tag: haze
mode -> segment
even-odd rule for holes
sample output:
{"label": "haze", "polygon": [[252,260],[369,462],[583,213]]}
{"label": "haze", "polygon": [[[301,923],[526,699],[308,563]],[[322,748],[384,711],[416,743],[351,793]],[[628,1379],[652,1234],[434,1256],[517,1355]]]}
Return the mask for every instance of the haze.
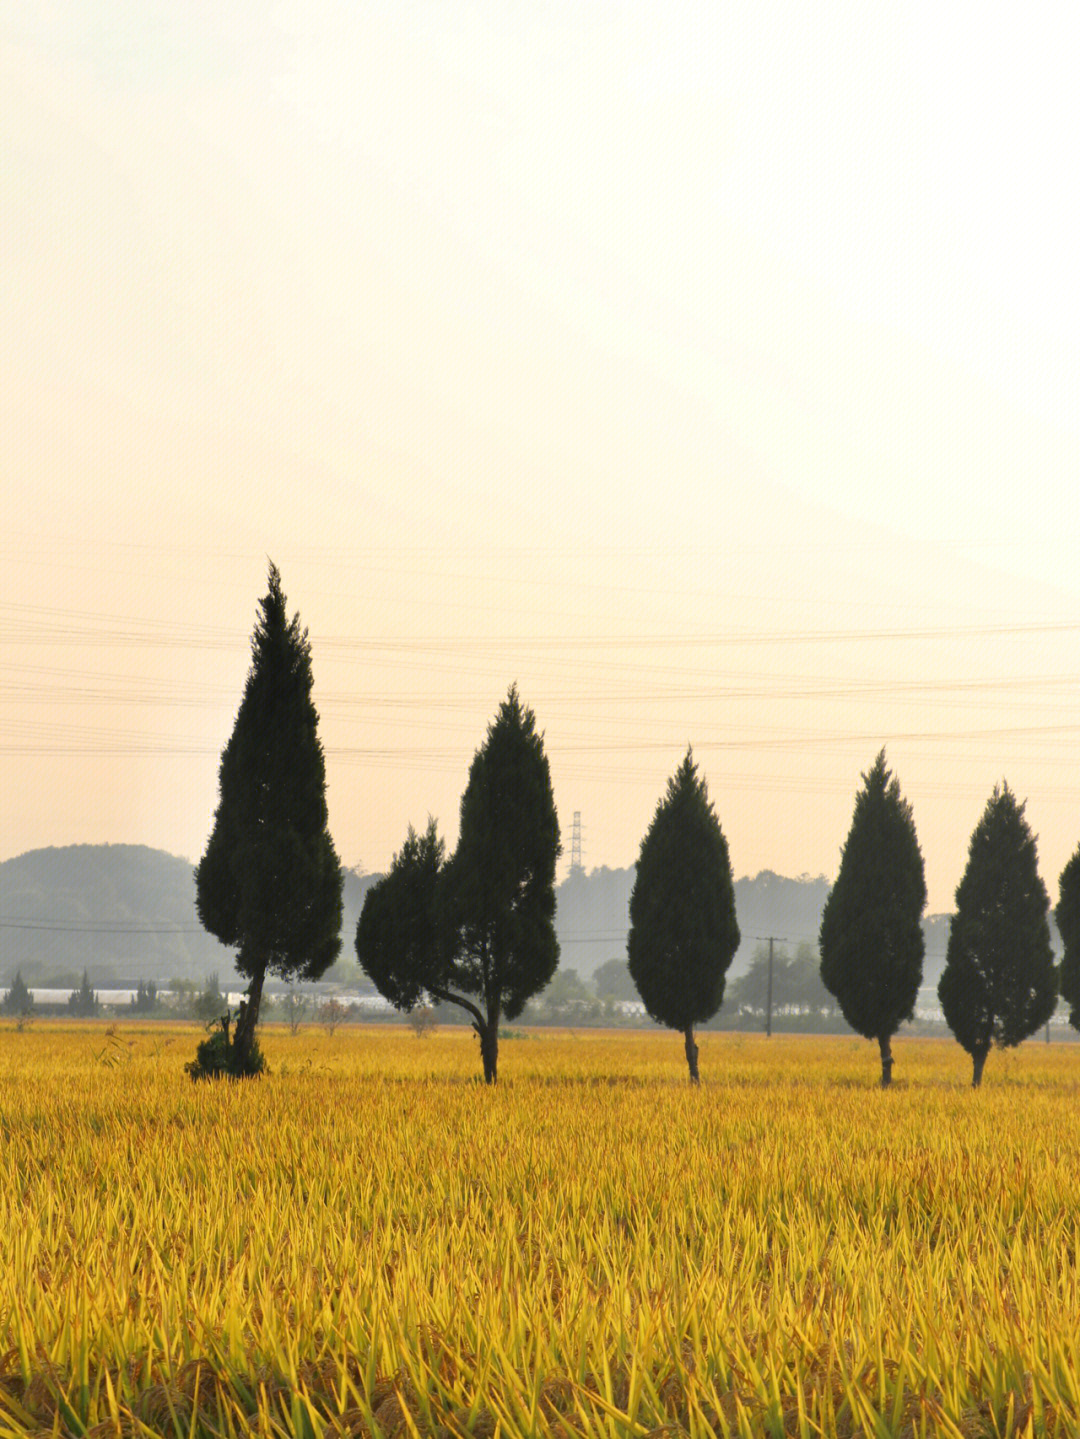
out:
{"label": "haze", "polygon": [[0,372],[3,484],[0,584],[0,859],[43,845],[125,840],[197,858],[208,834],[269,556],[311,633],[333,835],[344,861],[377,870],[430,811],[453,843],[468,763],[512,680],[544,728],[567,852],[572,812],[582,811],[586,866],[630,864],[668,777],[691,742],[728,837],[735,872],[835,873],[860,776],[883,745],[912,805],[927,865],[931,910],[948,910],[984,800],[1002,777],[1027,801],[1049,891],[1080,837],[1080,277],[1080,18],[1058,5],[964,7],[958,4],[589,4],[169,4],[7,5],[0,31]]}

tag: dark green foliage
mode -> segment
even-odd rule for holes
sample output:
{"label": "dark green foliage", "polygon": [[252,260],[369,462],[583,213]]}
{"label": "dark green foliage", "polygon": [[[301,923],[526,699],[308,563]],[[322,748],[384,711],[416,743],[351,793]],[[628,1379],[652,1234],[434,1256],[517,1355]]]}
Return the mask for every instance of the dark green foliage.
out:
{"label": "dark green foliage", "polygon": [[382,996],[404,1013],[415,1009],[428,989],[446,987],[448,952],[440,912],[440,881],[444,859],[444,845],[437,833],[436,821],[430,818],[426,832],[419,836],[411,826],[405,844],[393,860],[388,873],[367,891],[356,932],[356,951],[361,968]]}
{"label": "dark green foliage", "polygon": [[692,1026],[708,1021],[723,1001],[725,977],[740,941],[728,844],[689,749],[659,804],[641,846],[631,899],[628,955],[630,974],[649,1015],[656,1021],[684,1033],[691,1078],[697,1079],[696,1050]]}
{"label": "dark green foliage", "polygon": [[17,971],[9,989],[0,1003],[0,1009],[4,1014],[22,1018],[29,1016],[32,1012],[34,1003],[33,998],[21,976],[21,971]]}
{"label": "dark green foliage", "polygon": [[882,749],[857,795],[852,823],[843,850],[838,876],[825,904],[820,931],[821,978],[828,991],[835,996],[847,1023],[863,1036],[877,1040],[881,1049],[883,1086],[891,1081],[891,1039],[901,1023],[912,1018],[922,975],[925,942],[920,922],[927,898],[923,861],[910,808],[888,767]]}
{"label": "dark green foliage", "polygon": [[547,984],[558,966],[559,948],[554,928],[556,863],[562,848],[548,762],[533,712],[522,705],[516,687],[512,686],[470,767],[468,783],[461,802],[458,846],[447,868],[448,907],[455,936],[452,982],[467,993],[482,995],[489,1012],[511,1020],[519,1016],[527,1000]]}
{"label": "dark green foliage", "polygon": [[81,986],[72,992],[68,1000],[69,1011],[76,1017],[95,1017],[99,1012],[100,1006],[96,995],[89,982],[88,971],[84,971]]}
{"label": "dark green foliage", "polygon": [[185,1071],[193,1081],[216,1079],[236,1079],[257,1077],[266,1072],[265,1058],[257,1042],[253,1040],[249,1049],[242,1054],[231,1041],[228,1015],[222,1017],[219,1024],[198,1047],[195,1060],[184,1065]]}
{"label": "dark green foliage", "polygon": [[511,688],[473,761],[461,806],[459,845],[447,863],[432,820],[424,836],[411,833],[387,876],[368,892],[356,934],[359,963],[381,993],[400,1009],[411,1011],[426,993],[439,1002],[457,1004],[469,1013],[480,1040],[485,1079],[496,1080],[499,1022],[519,1016],[527,1000],[546,985],[557,968],[559,950],[554,929],[554,873],[561,846],[548,763],[532,711],[522,705],[515,686]]}
{"label": "dark green foliage", "polygon": [[212,833],[196,874],[196,901],[200,922],[224,944],[237,948],[236,967],[250,982],[246,1001],[237,1020],[233,1043],[242,1051],[250,1051],[266,973],[289,979],[314,980],[321,976],[339,954],[343,874],[327,826],[324,761],[312,691],[310,642],[297,614],[289,621],[278,570],[270,565],[268,594],[263,598],[252,642],[252,662],[237,718],[220,764],[220,795]]}
{"label": "dark green foliage", "polygon": [[1060,993],[1070,1006],[1070,1022],[1074,1028],[1080,1029],[1080,845],[1063,870],[1059,882],[1059,901],[1054,913],[1063,943],[1064,952],[1060,968]]}
{"label": "dark green foliage", "polygon": [[960,1044],[973,1056],[975,1085],[992,1042],[1003,1048],[1017,1045],[1045,1024],[1056,1006],[1057,980],[1048,925],[1049,898],[1037,868],[1036,841],[1024,817],[1024,810],[1007,786],[995,789],[970,840],[967,866],[956,892],[956,911],[951,924],[944,970],[937,990],[946,1021]]}
{"label": "dark green foliage", "polygon": [[139,980],[136,995],[131,998],[131,1007],[134,1012],[140,1014],[150,1014],[156,1012],[159,1006],[157,987],[154,980],[144,982]]}

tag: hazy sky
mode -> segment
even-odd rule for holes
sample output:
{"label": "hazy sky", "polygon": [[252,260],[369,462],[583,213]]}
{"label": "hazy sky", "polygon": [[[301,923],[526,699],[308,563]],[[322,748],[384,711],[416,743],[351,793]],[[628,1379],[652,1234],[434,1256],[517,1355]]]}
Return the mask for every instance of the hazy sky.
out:
{"label": "hazy sky", "polygon": [[883,743],[916,814],[934,910],[949,908],[972,828],[997,780],[1026,798],[1050,892],[1080,836],[1080,15],[1067,6],[941,3],[455,3],[15,3],[0,22],[0,459],[0,859],[49,843],[138,841],[197,858],[213,820],[219,757],[238,705],[268,555],[311,633],[334,837],[345,862],[377,870],[430,811],[453,844],[469,760],[514,679],[545,732],[567,851],[573,810],[582,811],[586,866],[630,864],[669,774],[692,742],[728,837],[735,872],[835,873],[859,778]]}

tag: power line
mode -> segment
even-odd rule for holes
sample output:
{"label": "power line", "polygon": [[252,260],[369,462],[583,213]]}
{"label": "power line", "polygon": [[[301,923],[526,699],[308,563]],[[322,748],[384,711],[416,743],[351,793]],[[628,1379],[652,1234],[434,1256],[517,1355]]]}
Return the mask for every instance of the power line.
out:
{"label": "power line", "polygon": [[0,918],[0,929],[5,929],[38,932],[131,935],[198,934],[207,933],[201,925],[178,925],[161,926],[133,923],[129,925],[108,922],[73,925],[51,923],[19,918]]}

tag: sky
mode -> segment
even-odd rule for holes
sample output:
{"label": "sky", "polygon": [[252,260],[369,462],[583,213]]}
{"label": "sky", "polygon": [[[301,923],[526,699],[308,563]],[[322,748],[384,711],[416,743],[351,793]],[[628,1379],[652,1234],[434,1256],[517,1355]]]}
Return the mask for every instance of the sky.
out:
{"label": "sky", "polygon": [[727,836],[735,873],[835,874],[860,778],[883,746],[915,813],[933,911],[950,909],[971,834],[995,783],[1025,798],[1051,900],[1080,828],[1080,13],[1056,4],[962,6],[958,3],[617,3],[607,0],[392,3],[14,3],[0,22],[0,860],[46,844],[142,842],[197,860],[213,823],[219,757],[236,715],[269,559],[310,632],[333,837],[346,864],[377,871],[431,813],[452,847],[469,761],[512,682],[544,731],[568,861],[573,812],[580,812],[586,868],[631,864],[668,778],[691,744]]}

